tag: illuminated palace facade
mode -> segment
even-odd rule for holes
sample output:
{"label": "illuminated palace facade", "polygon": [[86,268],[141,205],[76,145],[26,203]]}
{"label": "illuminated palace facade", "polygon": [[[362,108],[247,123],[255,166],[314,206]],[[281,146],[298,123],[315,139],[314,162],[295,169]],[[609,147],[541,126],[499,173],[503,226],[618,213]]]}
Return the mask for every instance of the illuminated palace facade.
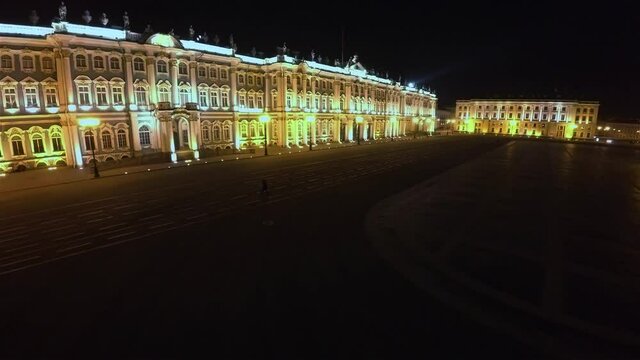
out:
{"label": "illuminated palace facade", "polygon": [[50,27],[0,24],[0,171],[59,165],[81,166],[90,162],[93,148],[98,161],[110,161],[151,153],[166,155],[166,159],[199,158],[203,151],[221,149],[243,149],[263,146],[266,137],[270,146],[289,147],[309,144],[350,142],[362,139],[403,136],[415,130],[433,131],[437,98],[433,93],[369,74],[357,60],[343,66],[330,66],[317,61],[292,59],[285,51],[273,57],[261,58],[236,54],[234,49],[192,40],[181,40],[169,34],[140,33],[103,26],[84,25],[55,20]]}
{"label": "illuminated palace facade", "polygon": [[599,103],[592,101],[558,100],[509,100],[473,99],[471,100],[457,100],[456,105],[456,113],[455,126],[458,131],[463,132],[481,134],[512,135],[589,140],[595,138]]}

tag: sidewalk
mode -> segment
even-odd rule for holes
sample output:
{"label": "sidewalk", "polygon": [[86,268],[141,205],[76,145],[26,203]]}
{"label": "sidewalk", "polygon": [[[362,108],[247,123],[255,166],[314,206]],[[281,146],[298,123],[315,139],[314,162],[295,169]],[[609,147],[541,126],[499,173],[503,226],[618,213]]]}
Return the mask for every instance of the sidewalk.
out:
{"label": "sidewalk", "polygon": [[[0,173],[0,193],[30,189],[90,180],[94,180],[93,168],[88,165],[83,168],[61,167],[57,168],[30,170],[17,173]],[[222,155],[192,160],[180,161],[176,163],[168,162],[121,167],[104,170],[100,170],[100,163],[98,163],[101,178],[126,175],[143,172],[165,170],[169,168],[192,166],[206,164],[210,162],[249,159],[253,158],[264,157],[264,149],[258,148],[254,154],[247,153]],[[285,148],[273,146],[268,148],[269,156],[309,152],[308,146]],[[313,151],[317,151],[356,146],[356,142],[351,143],[338,143],[313,145]],[[373,141],[362,141],[362,145],[391,142],[391,139],[380,139]],[[413,139],[401,138],[393,141],[407,141]]]}

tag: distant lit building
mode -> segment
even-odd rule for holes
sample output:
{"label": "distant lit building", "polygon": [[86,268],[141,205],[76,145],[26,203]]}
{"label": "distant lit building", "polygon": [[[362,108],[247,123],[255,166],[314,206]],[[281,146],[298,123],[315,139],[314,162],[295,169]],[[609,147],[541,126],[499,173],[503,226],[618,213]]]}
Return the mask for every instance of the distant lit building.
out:
{"label": "distant lit building", "polygon": [[598,124],[596,134],[597,140],[601,141],[606,140],[614,140],[622,142],[635,143],[640,143],[640,122],[633,123],[611,122],[602,122]]}
{"label": "distant lit building", "polygon": [[456,105],[456,130],[461,132],[485,134],[544,137],[570,139],[591,139],[595,137],[596,131],[599,102],[591,101],[561,100],[516,100],[472,99],[470,100],[457,100]]}
{"label": "distant lit building", "polygon": [[[268,144],[281,147],[302,146],[310,143],[347,142],[363,139],[403,136],[415,129],[433,131],[437,97],[431,92],[370,74],[354,57],[346,64],[329,65],[319,59],[302,60],[291,57],[284,46],[276,56],[265,58],[237,54],[233,42],[230,47],[209,44],[205,34],[196,36],[192,28],[183,40],[171,34],[155,33],[149,28],[143,33],[128,31],[128,18],[123,18],[123,27],[105,26],[109,21],[104,14],[100,19],[101,25],[91,23],[91,16],[85,13],[86,26],[66,21],[66,7],[61,5],[59,18],[50,27],[0,24],[0,170],[69,164],[80,167],[89,161],[92,147],[96,149],[98,161],[118,160],[142,154],[158,154],[169,159],[198,158],[204,152],[222,149],[241,149],[263,146],[266,136]],[[100,121],[96,129],[85,127],[87,119]]]}

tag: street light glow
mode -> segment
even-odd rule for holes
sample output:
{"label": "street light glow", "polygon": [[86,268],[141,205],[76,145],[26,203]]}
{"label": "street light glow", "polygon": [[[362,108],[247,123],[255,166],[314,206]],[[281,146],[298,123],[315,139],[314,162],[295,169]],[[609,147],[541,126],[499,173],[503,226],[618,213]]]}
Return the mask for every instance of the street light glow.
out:
{"label": "street light glow", "polygon": [[259,117],[259,121],[263,123],[266,123],[270,121],[270,116],[268,114],[264,114]]}

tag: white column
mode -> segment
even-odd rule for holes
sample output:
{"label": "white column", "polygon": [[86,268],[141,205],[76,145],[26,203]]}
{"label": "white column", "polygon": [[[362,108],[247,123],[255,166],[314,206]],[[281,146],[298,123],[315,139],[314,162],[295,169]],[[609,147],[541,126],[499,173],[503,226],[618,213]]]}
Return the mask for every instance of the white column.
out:
{"label": "white column", "polygon": [[126,81],[127,89],[127,97],[130,110],[132,104],[136,104],[134,91],[133,86],[134,81],[133,74],[132,62],[132,58],[131,54],[125,54]]}
{"label": "white column", "polygon": [[316,122],[318,121],[316,118],[316,121],[310,123],[311,129],[311,143],[314,145],[316,145],[317,127],[318,123]]}
{"label": "white column", "polygon": [[149,100],[151,104],[157,105],[158,101],[157,90],[156,85],[156,73],[155,58],[152,56],[148,56],[146,60],[146,68],[147,72],[148,80],[150,87]]}
{"label": "white column", "polygon": [[179,106],[180,102],[179,96],[178,79],[178,62],[176,59],[172,59],[169,61],[170,67],[169,67],[171,82],[172,98],[173,106],[175,107]]}
{"label": "white column", "polygon": [[198,98],[197,77],[196,79],[197,63],[193,61],[189,63],[190,76],[191,94],[191,102],[195,103],[199,103]]}

